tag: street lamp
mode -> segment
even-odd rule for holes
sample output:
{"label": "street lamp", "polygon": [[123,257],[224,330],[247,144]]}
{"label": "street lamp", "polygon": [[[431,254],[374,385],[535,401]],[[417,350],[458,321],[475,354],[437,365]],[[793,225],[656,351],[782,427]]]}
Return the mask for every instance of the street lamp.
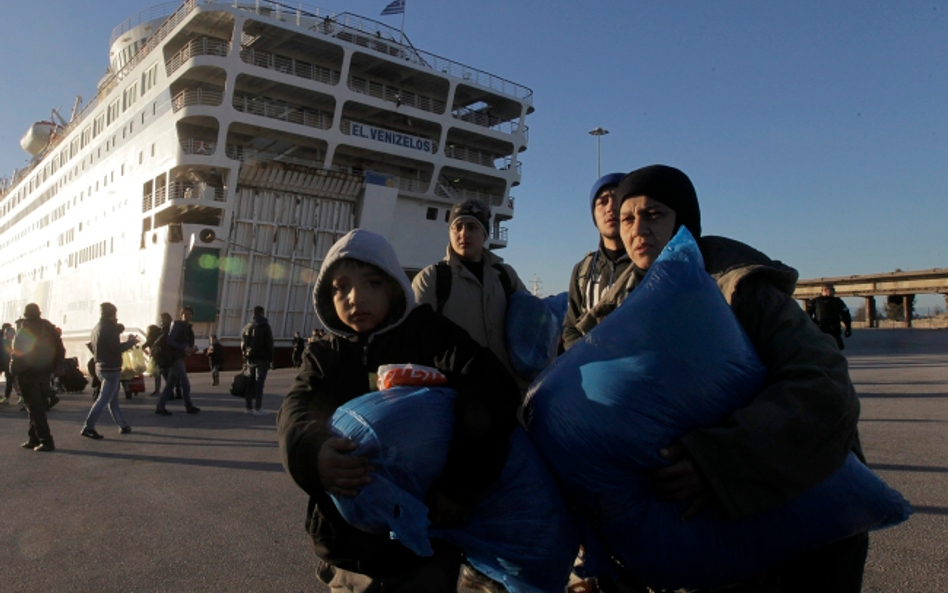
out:
{"label": "street lamp", "polygon": [[601,127],[597,127],[589,132],[589,134],[595,136],[597,139],[597,179],[601,177],[601,137],[609,133],[609,131]]}

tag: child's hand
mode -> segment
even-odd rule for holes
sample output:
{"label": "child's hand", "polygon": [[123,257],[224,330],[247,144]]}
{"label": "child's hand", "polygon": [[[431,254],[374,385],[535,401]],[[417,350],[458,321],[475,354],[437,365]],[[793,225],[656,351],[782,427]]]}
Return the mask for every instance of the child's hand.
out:
{"label": "child's hand", "polygon": [[372,479],[369,474],[373,469],[366,457],[355,457],[348,454],[358,447],[357,442],[344,438],[329,438],[324,442],[319,451],[317,465],[322,485],[326,491],[337,496],[354,497],[358,494],[358,489],[370,483]]}

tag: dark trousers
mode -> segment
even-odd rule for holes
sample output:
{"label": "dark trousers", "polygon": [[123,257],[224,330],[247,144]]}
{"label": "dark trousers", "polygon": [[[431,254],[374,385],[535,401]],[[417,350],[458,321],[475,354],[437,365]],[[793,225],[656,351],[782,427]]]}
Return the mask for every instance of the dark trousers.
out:
{"label": "dark trousers", "polygon": [[[790,593],[861,593],[863,574],[869,546],[868,533],[861,533],[798,556],[778,565],[759,576],[721,587],[699,590],[694,593]],[[599,578],[599,587],[605,593],[645,593],[653,590],[649,589],[632,575],[619,568],[619,572],[625,574],[617,580]]]}
{"label": "dark trousers", "polygon": [[839,349],[842,350],[845,348],[842,338],[842,332],[840,326],[828,326],[820,325],[819,327],[823,333],[829,334],[833,336],[836,342]]}
{"label": "dark trousers", "polygon": [[44,443],[53,445],[53,440],[46,416],[48,404],[49,374],[19,374],[17,379],[29,417],[29,429],[28,433],[29,441],[37,444]]}

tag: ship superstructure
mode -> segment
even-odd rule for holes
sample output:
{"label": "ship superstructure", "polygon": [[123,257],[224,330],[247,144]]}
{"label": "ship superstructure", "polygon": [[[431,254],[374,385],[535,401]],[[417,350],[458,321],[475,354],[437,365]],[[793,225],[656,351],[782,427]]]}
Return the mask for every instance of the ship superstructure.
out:
{"label": "ship superstructure", "polygon": [[38,302],[48,318],[63,328],[65,341],[87,340],[102,301],[114,302],[129,329],[153,324],[159,312],[192,305],[198,335],[213,333],[233,345],[255,304],[264,306],[278,342],[318,326],[311,305],[312,285],[326,250],[343,234],[358,226],[387,236],[409,273],[444,257],[448,211],[453,204],[472,197],[492,205],[489,248],[507,245],[505,222],[513,216],[514,201],[509,192],[521,181],[518,154],[527,148],[526,116],[533,110],[529,88],[417,49],[398,31],[366,17],[266,2],[221,3],[210,0],[190,0],[145,11],[117,27],[111,39],[110,72],[100,83],[98,95],[68,121],[36,123],[22,143],[36,154],[32,164],[0,185],[0,320],[16,320],[27,302]]}

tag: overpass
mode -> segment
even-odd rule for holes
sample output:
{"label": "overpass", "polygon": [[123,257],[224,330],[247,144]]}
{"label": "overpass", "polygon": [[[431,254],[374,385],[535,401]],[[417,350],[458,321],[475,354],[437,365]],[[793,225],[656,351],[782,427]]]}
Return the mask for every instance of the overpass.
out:
{"label": "overpass", "polygon": [[875,296],[891,297],[896,296],[902,297],[905,314],[905,327],[911,327],[912,319],[912,299],[915,294],[936,294],[948,295],[948,268],[935,268],[933,269],[907,272],[899,270],[888,273],[810,279],[798,281],[793,297],[804,301],[820,296],[822,285],[833,284],[836,290],[836,297],[861,297],[865,298],[866,321],[868,326],[873,327],[876,317]]}

